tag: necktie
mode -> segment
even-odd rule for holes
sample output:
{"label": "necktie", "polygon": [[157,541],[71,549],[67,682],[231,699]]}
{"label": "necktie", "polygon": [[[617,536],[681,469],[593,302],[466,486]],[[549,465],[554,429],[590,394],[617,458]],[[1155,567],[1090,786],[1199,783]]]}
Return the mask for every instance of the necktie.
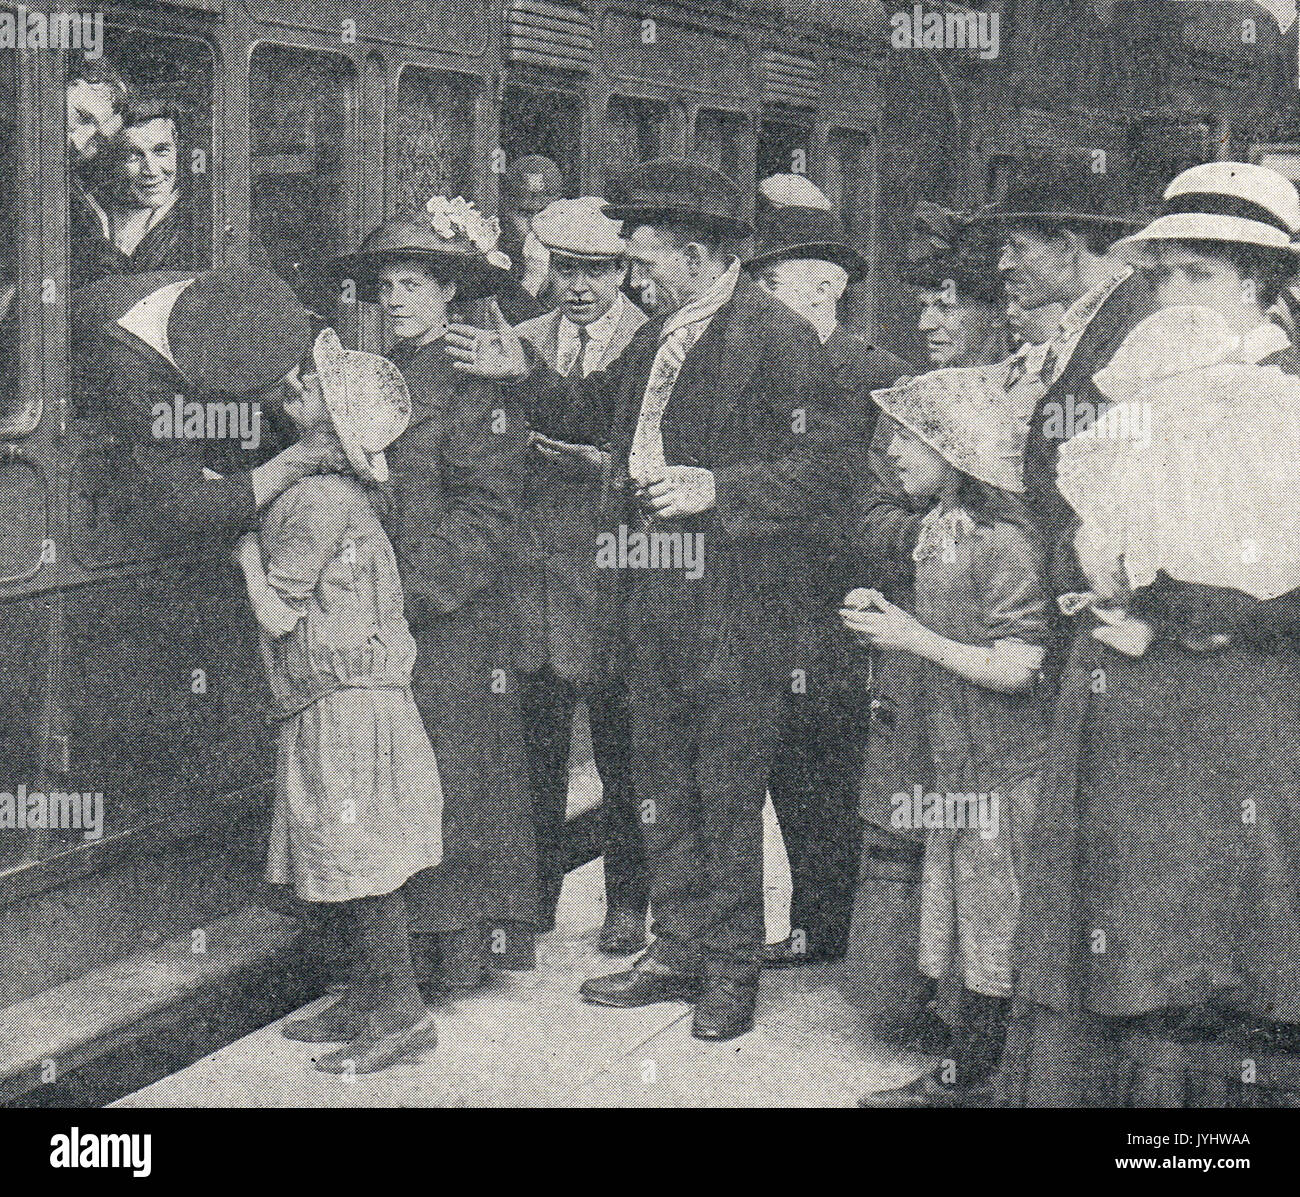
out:
{"label": "necktie", "polygon": [[578,350],[572,370],[577,372],[580,377],[585,377],[587,373],[586,357],[590,336],[587,326],[578,326]]}

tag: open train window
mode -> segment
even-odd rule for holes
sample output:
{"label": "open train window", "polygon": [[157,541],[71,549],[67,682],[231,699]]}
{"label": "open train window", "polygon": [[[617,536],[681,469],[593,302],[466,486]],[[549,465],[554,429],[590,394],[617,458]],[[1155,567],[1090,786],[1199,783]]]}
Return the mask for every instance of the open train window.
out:
{"label": "open train window", "polygon": [[359,169],[356,147],[357,67],[344,55],[264,42],[253,47],[249,70],[251,231],[272,264],[311,307],[328,314],[335,298],[320,282],[310,264],[354,247]]}
{"label": "open train window", "polygon": [[[20,188],[11,186],[0,191],[0,386],[4,389],[0,402],[0,437],[13,438],[30,432],[38,421],[40,412],[39,400],[30,393],[25,395],[19,385],[19,287],[20,267],[18,255],[22,194]],[[20,159],[19,111],[16,49],[0,49],[0,161],[6,180],[20,180],[24,174]]]}
{"label": "open train window", "polygon": [[213,258],[213,164],[214,58],[211,48],[199,38],[161,34],[126,25],[105,25],[103,57],[91,60],[73,59],[69,65],[69,166],[73,174],[70,219],[71,284],[76,289],[107,275],[210,268]]}
{"label": "open train window", "polygon": [[661,102],[615,96],[610,98],[606,111],[606,126],[604,144],[604,163],[607,180],[616,178],[637,164],[664,154],[668,145],[670,116],[668,106]]}
{"label": "open train window", "polygon": [[392,125],[391,160],[394,172],[391,191],[391,215],[399,219],[422,218],[429,198],[435,195],[460,196],[475,199],[474,106],[478,91],[478,82],[466,76],[435,72],[408,64],[400,69]]}
{"label": "open train window", "polygon": [[576,188],[581,174],[580,149],[582,142],[582,120],[581,97],[572,92],[523,84],[508,84],[504,89],[500,114],[499,141],[505,163],[530,154],[542,154],[556,163],[569,185]]}
{"label": "open train window", "polygon": [[697,113],[692,142],[693,156],[698,160],[719,169],[738,181],[745,183],[747,126],[747,119],[744,115],[731,112],[702,109]]}
{"label": "open train window", "polygon": [[812,174],[812,130],[808,125],[777,120],[763,120],[760,124],[757,146],[757,173],[760,180],[779,173]]}

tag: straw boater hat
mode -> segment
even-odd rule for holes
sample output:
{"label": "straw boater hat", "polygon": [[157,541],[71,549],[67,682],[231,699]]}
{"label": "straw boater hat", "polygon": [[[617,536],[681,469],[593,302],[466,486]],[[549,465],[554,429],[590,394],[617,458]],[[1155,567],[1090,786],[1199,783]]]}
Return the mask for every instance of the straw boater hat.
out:
{"label": "straw boater hat", "polygon": [[427,206],[427,221],[387,221],[371,232],[356,252],[331,260],[327,269],[335,279],[354,279],[361,300],[376,302],[380,272],[391,263],[409,261],[425,264],[438,275],[456,282],[461,299],[475,299],[510,289],[509,258],[495,248],[500,230],[495,218],[487,219],[471,203],[460,198],[432,197]]}
{"label": "straw boater hat", "polygon": [[316,338],[313,356],[326,408],[349,462],[356,473],[365,480],[382,484],[388,480],[389,474],[383,451],[405,431],[411,416],[411,402],[407,385],[399,368],[385,357],[345,349],[332,329],[326,328]]}
{"label": "straw boater hat", "polygon": [[575,199],[559,199],[548,205],[533,218],[533,232],[548,251],[563,257],[595,262],[604,262],[623,258],[628,245],[621,235],[621,224],[609,218],[603,210],[606,201],[597,197],[582,197]]}
{"label": "straw boater hat", "polygon": [[1018,494],[1023,493],[1023,459],[1031,412],[1024,410],[1025,401],[1004,387],[1005,366],[974,368],[941,368],[921,375],[892,388],[871,392],[880,409],[963,473],[1001,489]]}
{"label": "straw boater hat", "polygon": [[816,259],[831,262],[845,270],[852,282],[866,274],[867,263],[861,254],[849,244],[841,221],[833,210],[801,205],[769,206],[760,216],[755,251],[743,264],[751,273],[777,261]]}
{"label": "straw boater hat", "polygon": [[1242,162],[1216,161],[1193,166],[1177,175],[1164,191],[1164,214],[1118,244],[1121,251],[1141,251],[1146,243],[1173,240],[1204,240],[1254,246],[1284,254],[1300,252],[1295,240],[1300,233],[1300,198],[1294,184],[1277,172],[1262,166]]}

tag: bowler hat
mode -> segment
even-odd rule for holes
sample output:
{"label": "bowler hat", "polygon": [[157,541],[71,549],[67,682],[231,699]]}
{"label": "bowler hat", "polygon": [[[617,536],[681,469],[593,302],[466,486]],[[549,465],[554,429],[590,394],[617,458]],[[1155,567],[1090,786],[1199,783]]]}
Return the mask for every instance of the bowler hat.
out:
{"label": "bowler hat", "polygon": [[1121,229],[1142,223],[1134,215],[1125,176],[1101,150],[1057,149],[1018,160],[1004,197],[981,208],[972,218],[975,222],[1000,226],[1023,224],[1091,225]]}
{"label": "bowler hat", "polygon": [[1295,240],[1300,234],[1300,197],[1294,184],[1278,172],[1259,165],[1230,161],[1214,161],[1190,167],[1175,177],[1164,191],[1164,213],[1120,243],[1120,250],[1138,249],[1146,242],[1173,240],[1205,240],[1255,246],[1281,253],[1300,253]]}
{"label": "bowler hat", "polygon": [[555,162],[541,154],[529,154],[516,159],[502,175],[500,187],[500,208],[532,213],[538,213],[554,200],[563,197],[565,189],[564,178]]}
{"label": "bowler hat", "polygon": [[166,321],[166,339],[171,358],[182,378],[196,389],[238,394],[262,391],[281,381],[304,357],[313,344],[314,324],[312,314],[301,304],[288,284],[267,268],[202,272],[176,297]]}
{"label": "bowler hat", "polygon": [[611,219],[623,221],[625,230],[632,230],[636,225],[680,222],[709,231],[714,235],[741,240],[753,234],[753,228],[747,219],[743,196],[737,184],[721,171],[696,161],[664,157],[651,160],[634,167],[610,187],[612,201],[604,210]]}
{"label": "bowler hat", "polygon": [[[449,219],[440,231],[430,222],[408,221],[389,221],[380,225],[366,237],[357,251],[334,259],[328,265],[329,274],[338,279],[351,278],[356,282],[359,297],[368,302],[377,302],[379,276],[384,267],[396,262],[414,262],[426,265],[436,276],[456,282],[460,298],[473,299],[504,290],[511,281],[509,270],[498,263],[509,259],[493,250],[485,251],[475,245],[459,222]],[[500,261],[490,260],[489,254],[495,255]]]}
{"label": "bowler hat", "polygon": [[813,259],[828,261],[841,267],[847,272],[851,281],[861,278],[866,273],[867,263],[861,254],[848,244],[842,223],[835,212],[815,207],[789,205],[769,208],[760,217],[755,254],[744,262],[744,267],[752,272],[770,263],[786,260]]}

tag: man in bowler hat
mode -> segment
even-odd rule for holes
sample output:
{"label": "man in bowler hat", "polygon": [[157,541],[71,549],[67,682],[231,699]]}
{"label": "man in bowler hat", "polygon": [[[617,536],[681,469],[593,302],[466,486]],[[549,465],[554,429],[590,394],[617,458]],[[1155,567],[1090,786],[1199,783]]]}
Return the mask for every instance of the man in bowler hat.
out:
{"label": "man in bowler hat", "polygon": [[744,266],[763,288],[810,322],[822,343],[820,365],[825,402],[838,426],[843,469],[835,487],[824,490],[819,507],[826,517],[811,546],[816,555],[811,571],[820,601],[808,606],[798,626],[799,671],[786,697],[781,740],[768,782],[791,870],[790,936],[764,948],[764,965],[778,967],[840,958],[847,944],[861,836],[857,809],[866,731],[864,656],[846,635],[836,612],[846,593],[863,580],[854,540],[855,522],[871,474],[867,456],[877,415],[870,391],[887,387],[911,370],[899,356],[875,348],[838,321],[838,303],[848,284],[866,274],[866,261],[848,242],[838,215],[827,208],[799,204],[767,207],[762,213],[756,249]]}
{"label": "man in bowler hat", "polygon": [[807,538],[819,479],[833,451],[814,376],[820,343],[810,325],[743,275],[734,247],[752,232],[736,185],[720,171],[683,159],[653,159],[622,179],[606,215],[624,222],[633,284],[651,283],[658,311],[611,366],[573,385],[530,356],[502,320],[493,335],[462,326],[448,334],[448,348],[461,369],[497,377],[527,378],[534,410],[549,402],[567,439],[590,443],[608,437],[617,498],[606,548],[615,558],[624,592],[634,764],[649,871],[654,943],[630,970],[588,980],[581,995],[597,1004],[628,1008],[672,999],[696,1003],[692,1034],[708,1040],[728,1040],[752,1028],[763,934],[762,807],[791,675],[793,625],[808,602]]}

